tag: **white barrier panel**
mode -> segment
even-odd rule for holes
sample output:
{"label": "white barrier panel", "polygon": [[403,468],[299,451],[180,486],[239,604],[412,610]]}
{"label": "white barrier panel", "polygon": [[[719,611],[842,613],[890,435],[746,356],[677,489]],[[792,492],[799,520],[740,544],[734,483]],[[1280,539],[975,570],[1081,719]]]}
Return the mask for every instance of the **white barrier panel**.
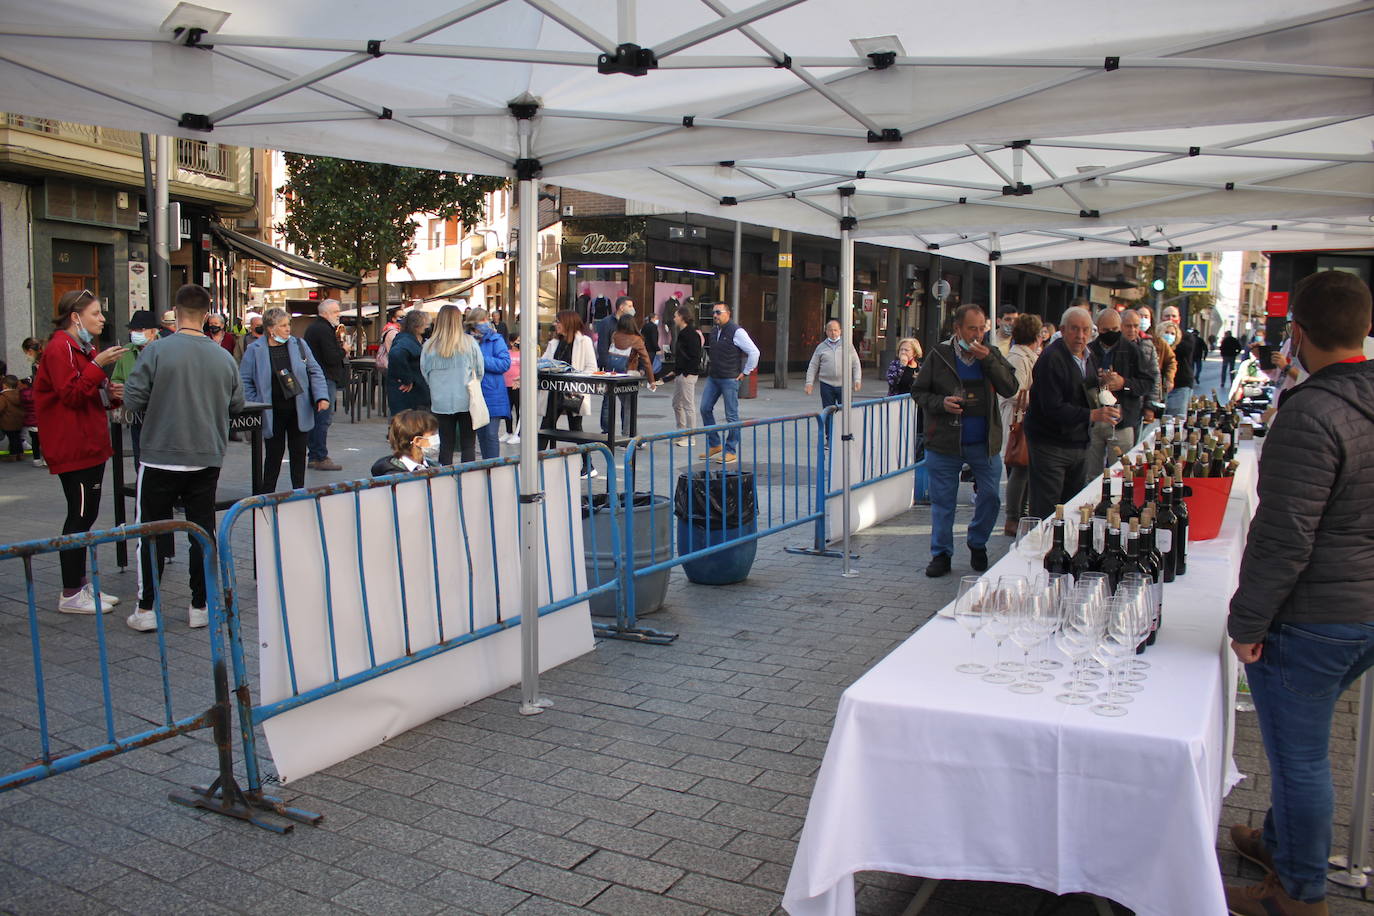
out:
{"label": "white barrier panel", "polygon": [[[914,503],[915,469],[860,488],[857,484],[912,463],[915,450],[916,407],[910,397],[900,400],[854,408],[852,433],[855,438],[849,443],[851,491],[851,535],[908,510]],[[827,456],[828,491],[837,493],[842,485],[840,414],[833,417],[833,441]],[[842,537],[843,500],[839,495],[829,498],[827,505],[827,541],[835,541]]]}
{"label": "white barrier panel", "polygon": [[[278,509],[285,604],[296,683],[293,691],[279,595],[271,512],[256,512],[261,705],[271,704],[439,643],[441,616],[444,639],[452,639],[519,615],[520,576],[515,467],[509,466],[282,504]],[[340,762],[422,723],[519,682],[520,636],[515,626],[266,719],[262,725],[279,775],[284,783]],[[578,458],[545,460],[545,568],[540,575],[540,606],[585,590]],[[583,601],[541,619],[541,670],[547,670],[593,649],[589,606]],[[326,556],[333,617],[333,653],[326,602]]]}

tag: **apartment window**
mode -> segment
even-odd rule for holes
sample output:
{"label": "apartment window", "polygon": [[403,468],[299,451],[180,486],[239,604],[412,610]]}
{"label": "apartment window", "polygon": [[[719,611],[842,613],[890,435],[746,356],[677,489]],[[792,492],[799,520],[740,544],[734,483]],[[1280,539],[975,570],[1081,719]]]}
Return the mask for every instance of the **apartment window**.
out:
{"label": "apartment window", "polygon": [[435,249],[443,246],[444,242],[444,220],[440,219],[429,219],[427,223],[426,246],[429,249]]}

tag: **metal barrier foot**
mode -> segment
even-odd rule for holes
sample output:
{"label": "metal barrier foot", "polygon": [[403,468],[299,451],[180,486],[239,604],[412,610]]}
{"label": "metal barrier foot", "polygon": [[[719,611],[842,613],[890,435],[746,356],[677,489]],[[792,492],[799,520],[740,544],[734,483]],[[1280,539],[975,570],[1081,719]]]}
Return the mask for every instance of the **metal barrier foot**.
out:
{"label": "metal barrier foot", "polygon": [[227,790],[223,779],[218,779],[208,787],[191,787],[190,791],[169,793],[169,800],[179,805],[209,811],[242,820],[261,828],[280,834],[287,834],[293,830],[294,824],[285,824],[259,816],[261,811],[267,810],[303,823],[316,824],[322,819],[322,815],[287,808],[277,800],[264,797],[256,799],[249,797],[231,778],[227,783]]}
{"label": "metal barrier foot", "polygon": [[[843,559],[845,555],[842,551],[830,548],[800,547],[786,547],[783,552],[790,554],[829,558]],[[849,557],[851,561],[859,560],[860,556],[850,552]]]}
{"label": "metal barrier foot", "polygon": [[245,793],[249,803],[261,809],[269,810],[288,819],[311,826],[318,826],[324,819],[325,815],[286,805],[281,798],[260,793]]}
{"label": "metal barrier foot", "polygon": [[635,626],[622,629],[612,624],[593,623],[594,635],[602,638],[615,639],[657,645],[669,645],[678,638],[678,634],[657,630],[652,628]]}

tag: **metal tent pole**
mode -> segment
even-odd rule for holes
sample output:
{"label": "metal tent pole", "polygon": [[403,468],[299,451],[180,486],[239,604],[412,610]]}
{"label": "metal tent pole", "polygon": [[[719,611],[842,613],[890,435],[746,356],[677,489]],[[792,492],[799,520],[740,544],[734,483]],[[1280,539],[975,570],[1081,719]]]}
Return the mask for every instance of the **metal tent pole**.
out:
{"label": "metal tent pole", "polygon": [[999,314],[999,302],[1000,298],[998,284],[998,271],[997,262],[1000,257],[1000,252],[997,233],[993,232],[990,236],[988,265],[989,269],[989,283],[990,287],[987,316],[990,321],[996,322]]}
{"label": "metal tent pole", "polygon": [[1364,888],[1368,887],[1370,869],[1368,856],[1369,806],[1371,788],[1374,784],[1374,695],[1374,678],[1366,674],[1361,678],[1360,715],[1358,730],[1355,780],[1350,827],[1348,855],[1331,857],[1329,863],[1337,869],[1328,875],[1330,881],[1347,887]]}
{"label": "metal tent pole", "polygon": [[789,358],[790,328],[792,232],[787,230],[779,230],[779,258],[777,275],[774,388],[779,389],[786,389]]}
{"label": "metal tent pole", "polygon": [[[854,245],[852,235],[856,220],[852,213],[852,199],[856,189],[850,186],[840,188],[841,210],[840,319],[844,335],[841,347],[841,451],[842,497],[843,566],[842,577],[854,577],[858,574],[852,567],[850,544],[852,522],[851,517],[851,458],[853,387],[852,383],[853,363],[853,303],[854,281]],[[832,443],[832,456],[835,450]]]}
{"label": "metal tent pole", "polygon": [[[521,435],[519,451],[520,490],[519,507],[521,574],[521,715],[535,715],[551,704],[539,691],[539,620],[540,522],[544,495],[540,488],[536,434]],[[537,313],[538,265],[538,162],[532,158],[532,127],[537,105],[532,102],[511,104],[511,111],[517,119],[520,159],[516,164],[518,180],[518,259],[520,312],[519,329],[527,352],[537,352],[538,317]],[[537,420],[537,360],[529,359],[521,361],[521,416]]]}
{"label": "metal tent pole", "polygon": [[734,225],[732,257],[732,270],[730,286],[730,307],[737,323],[740,319],[741,304],[740,299],[740,291],[742,268],[741,262],[742,256],[742,224],[739,220]]}
{"label": "metal tent pole", "polygon": [[162,134],[155,137],[154,176],[154,196],[152,217],[154,228],[154,257],[155,284],[152,291],[157,320],[161,320],[162,312],[170,308],[170,278],[169,274],[170,240],[172,231],[180,232],[180,226],[171,227],[169,216],[169,186],[171,169],[172,139]]}

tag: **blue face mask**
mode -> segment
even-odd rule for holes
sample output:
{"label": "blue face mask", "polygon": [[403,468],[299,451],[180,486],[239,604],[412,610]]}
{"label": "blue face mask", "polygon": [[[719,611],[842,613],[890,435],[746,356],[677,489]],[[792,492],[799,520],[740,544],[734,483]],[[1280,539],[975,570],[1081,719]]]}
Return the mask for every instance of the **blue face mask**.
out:
{"label": "blue face mask", "polygon": [[956,343],[962,350],[966,352],[970,351],[972,346],[971,343],[961,338],[956,338]]}
{"label": "blue face mask", "polygon": [[86,346],[90,345],[93,339],[93,335],[82,324],[78,323],[76,329],[77,336],[81,343]]}
{"label": "blue face mask", "polygon": [[137,346],[144,346],[148,341],[147,335],[142,331],[132,331],[130,334],[130,340],[132,345]]}
{"label": "blue face mask", "polygon": [[1162,335],[1162,339],[1167,343],[1171,345],[1175,344],[1177,340],[1177,336],[1171,333],[1167,333]]}
{"label": "blue face mask", "polygon": [[273,335],[273,340],[278,344],[286,344],[290,337],[284,337]]}
{"label": "blue face mask", "polygon": [[494,329],[490,322],[483,321],[476,325],[477,330],[484,334],[491,332]]}

